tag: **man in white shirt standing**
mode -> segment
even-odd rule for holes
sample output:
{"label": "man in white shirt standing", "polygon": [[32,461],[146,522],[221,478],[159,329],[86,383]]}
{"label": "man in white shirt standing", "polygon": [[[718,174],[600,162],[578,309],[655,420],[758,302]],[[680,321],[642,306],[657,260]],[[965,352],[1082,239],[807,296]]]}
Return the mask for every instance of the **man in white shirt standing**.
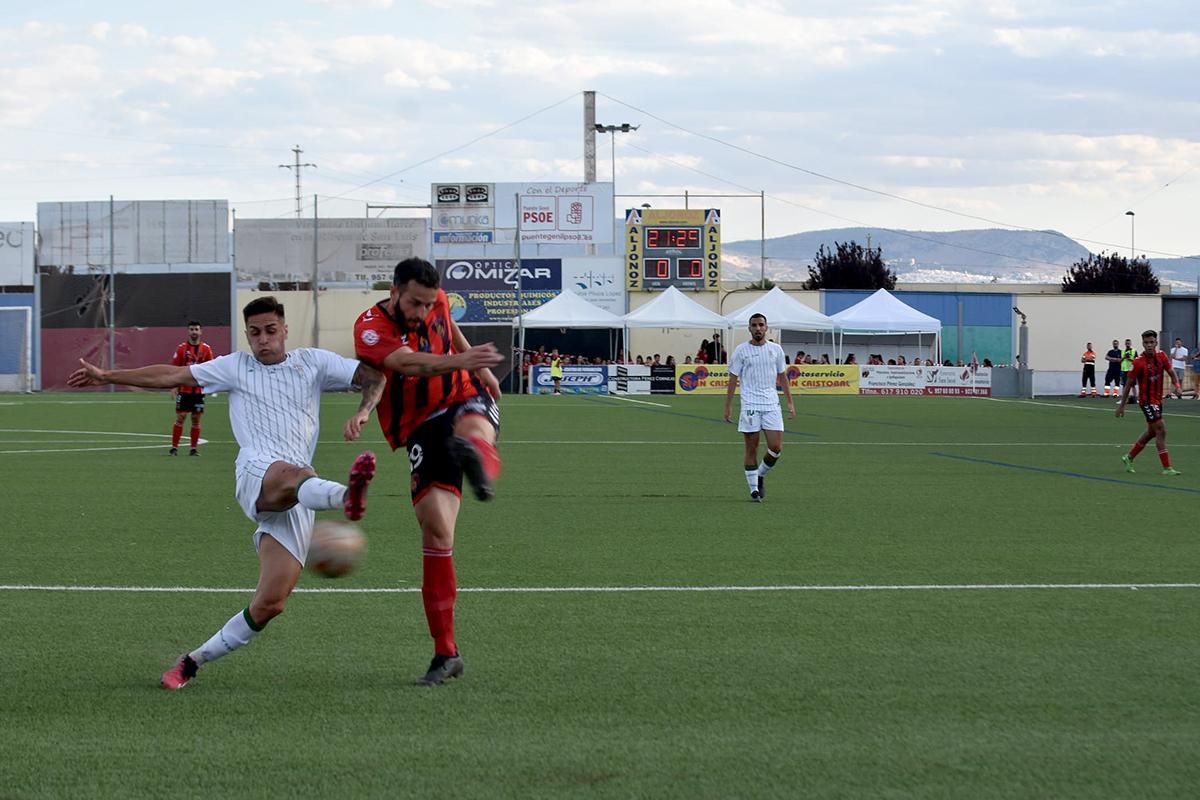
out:
{"label": "man in white shirt standing", "polygon": [[1182,396],[1183,379],[1186,369],[1186,364],[1189,353],[1188,349],[1183,345],[1182,339],[1177,337],[1169,354],[1171,359],[1172,370],[1176,378],[1176,398],[1181,400]]}
{"label": "man in white shirt standing", "polygon": [[[729,364],[730,379],[727,387],[724,414],[725,422],[732,422],[732,400],[740,380],[741,388],[738,430],[743,434],[745,447],[744,469],[751,500],[760,503],[765,496],[765,476],[781,456],[784,427],[777,389],[781,383],[789,409],[789,419],[795,419],[795,408],[786,374],[786,358],[781,346],[766,339],[767,320],[764,314],[754,314],[749,321],[750,341],[737,345]],[[757,455],[760,431],[766,435],[767,450],[760,464]]]}
{"label": "man in white shirt standing", "polygon": [[251,353],[237,352],[202,363],[180,366],[162,364],[126,370],[103,370],[83,360],[67,382],[74,387],[114,384],[148,388],[199,387],[206,393],[228,393],[230,421],[239,449],[235,467],[235,496],[244,513],[255,523],[254,541],[260,564],[259,581],[250,605],[230,618],[221,629],[200,647],[182,656],[160,679],[164,687],[175,691],[188,683],[202,665],[217,659],[249,643],[283,608],[302,571],[310,544],[315,511],[340,508],[351,521],[363,517],[367,487],[375,471],[375,456],[368,451],[358,455],[351,469],[348,486],[318,477],[311,465],[319,431],[319,409],[322,390],[362,389],[361,405],[344,425],[344,439],[356,440],[382,396],[386,380],[376,369],[326,350],[307,348],[286,352],[287,329],[283,306],[272,297],[259,297],[242,310]]}

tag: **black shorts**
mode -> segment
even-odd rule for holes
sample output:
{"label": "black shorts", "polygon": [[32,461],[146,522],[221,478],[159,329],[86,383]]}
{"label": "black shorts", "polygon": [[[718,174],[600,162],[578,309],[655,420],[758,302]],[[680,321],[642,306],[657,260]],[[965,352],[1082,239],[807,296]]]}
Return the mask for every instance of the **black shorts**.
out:
{"label": "black shorts", "polygon": [[1152,423],[1163,418],[1162,407],[1160,404],[1138,404],[1148,423]]}
{"label": "black shorts", "polygon": [[498,434],[500,429],[499,408],[490,395],[482,394],[450,407],[444,412],[427,420],[412,433],[406,445],[410,462],[410,489],[414,506],[430,489],[435,487],[461,495],[463,475],[457,463],[450,456],[447,445],[448,440],[452,437],[455,424],[463,415],[478,414],[486,418]]}
{"label": "black shorts", "polygon": [[179,392],[176,396],[176,409],[177,413],[190,413],[200,414],[204,412],[204,397],[203,393],[187,393]]}

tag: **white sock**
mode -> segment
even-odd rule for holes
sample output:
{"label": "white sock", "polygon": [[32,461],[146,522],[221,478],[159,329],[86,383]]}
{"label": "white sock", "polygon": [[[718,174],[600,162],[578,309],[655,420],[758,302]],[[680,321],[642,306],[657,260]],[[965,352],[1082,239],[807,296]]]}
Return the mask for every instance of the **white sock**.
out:
{"label": "white sock", "polygon": [[757,468],[752,469],[746,469],[745,472],[747,483],[751,491],[758,491],[758,478],[759,474]]}
{"label": "white sock", "polygon": [[339,509],[343,507],[347,487],[339,483],[314,476],[306,479],[301,483],[297,491],[298,502],[306,508],[315,511],[335,509]]}
{"label": "white sock", "polygon": [[199,665],[218,659],[249,643],[254,636],[260,631],[261,627],[256,630],[250,625],[248,608],[234,615],[226,622],[222,629],[197,649],[188,654]]}
{"label": "white sock", "polygon": [[[767,464],[765,458],[759,465],[757,469],[757,475],[764,476],[773,468],[774,464]],[[768,449],[767,452],[773,459],[778,460],[780,453],[776,453]]]}

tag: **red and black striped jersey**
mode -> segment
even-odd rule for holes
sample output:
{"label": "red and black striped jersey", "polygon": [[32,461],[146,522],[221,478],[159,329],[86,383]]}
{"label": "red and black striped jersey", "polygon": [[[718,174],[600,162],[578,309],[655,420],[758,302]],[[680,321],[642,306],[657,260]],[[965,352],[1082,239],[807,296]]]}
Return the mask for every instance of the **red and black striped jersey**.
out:
{"label": "red and black striped jersey", "polygon": [[[213,360],[215,356],[210,346],[203,342],[193,345],[186,341],[178,345],[170,363],[176,366],[189,366]],[[177,387],[180,394],[202,394],[202,389],[197,386],[183,386]]]}
{"label": "red and black striped jersey", "polygon": [[1138,393],[1138,404],[1143,405],[1161,405],[1163,401],[1164,384],[1169,380],[1167,373],[1171,370],[1171,362],[1166,353],[1156,350],[1150,360],[1143,354],[1134,359],[1132,368],[1128,374],[1127,379],[1136,382]]}
{"label": "red and black striped jersey", "polygon": [[411,435],[424,421],[450,406],[480,394],[484,391],[481,383],[465,370],[430,376],[407,376],[396,373],[384,366],[386,357],[401,347],[407,347],[413,351],[443,355],[454,354],[449,303],[445,292],[440,288],[434,305],[417,330],[409,332],[403,320],[396,320],[387,309],[390,301],[381,301],[361,314],[354,325],[354,338],[357,358],[386,374],[387,384],[376,412],[384,435],[393,449],[403,447]]}

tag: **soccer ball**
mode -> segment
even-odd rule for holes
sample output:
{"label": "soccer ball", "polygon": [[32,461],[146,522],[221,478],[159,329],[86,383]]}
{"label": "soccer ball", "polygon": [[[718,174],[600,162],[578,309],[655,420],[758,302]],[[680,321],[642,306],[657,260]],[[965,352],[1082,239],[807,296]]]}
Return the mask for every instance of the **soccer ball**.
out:
{"label": "soccer ball", "polygon": [[344,520],[320,520],[315,523],[308,552],[307,565],[312,572],[327,578],[334,578],[343,576],[354,570],[360,561],[366,549],[366,541],[364,535],[356,525]]}

